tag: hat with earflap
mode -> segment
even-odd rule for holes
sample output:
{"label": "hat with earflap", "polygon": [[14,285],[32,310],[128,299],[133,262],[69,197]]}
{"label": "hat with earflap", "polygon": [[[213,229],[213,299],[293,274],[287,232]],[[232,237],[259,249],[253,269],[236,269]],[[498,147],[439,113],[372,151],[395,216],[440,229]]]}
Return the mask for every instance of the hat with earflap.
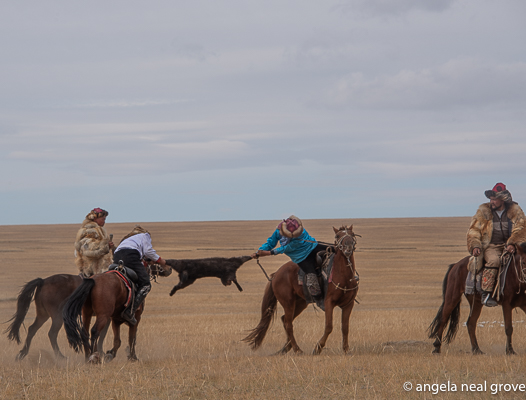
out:
{"label": "hat with earflap", "polygon": [[292,214],[290,217],[283,221],[277,226],[280,231],[281,235],[290,238],[296,238],[300,236],[303,232],[303,228],[301,220]]}
{"label": "hat with earflap", "polygon": [[104,210],[100,208],[94,208],[94,209],[90,211],[90,212],[86,217],[86,219],[88,219],[92,221],[96,219],[101,217],[105,217],[109,215],[108,211]]}
{"label": "hat with earflap", "polygon": [[510,192],[506,189],[506,185],[500,182],[496,184],[495,185],[492,190],[487,190],[485,191],[485,195],[488,199],[492,197],[499,199],[505,202],[506,203],[512,202],[512,197]]}

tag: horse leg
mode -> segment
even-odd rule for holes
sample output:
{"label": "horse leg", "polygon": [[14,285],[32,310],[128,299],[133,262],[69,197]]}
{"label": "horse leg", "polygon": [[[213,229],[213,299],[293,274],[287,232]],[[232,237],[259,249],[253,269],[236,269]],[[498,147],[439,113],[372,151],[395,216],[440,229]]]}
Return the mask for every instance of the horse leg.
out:
{"label": "horse leg", "polygon": [[113,360],[116,356],[117,352],[121,345],[120,332],[120,327],[121,325],[112,320],[112,327],[114,339],[113,340],[113,348],[107,352],[104,358],[105,362],[109,362]]}
{"label": "horse leg", "polygon": [[355,302],[353,297],[350,304],[343,308],[342,309],[341,323],[342,335],[342,349],[344,353],[347,353],[349,349],[348,337],[349,333],[349,328],[350,316]]}
{"label": "horse leg", "polygon": [[326,310],[325,313],[325,328],[324,333],[322,337],[318,342],[315,347],[313,351],[313,355],[319,355],[324,347],[329,336],[333,329],[333,315],[334,305],[331,301],[327,301],[325,305]]}
{"label": "horse leg", "polygon": [[49,318],[49,314],[48,316],[47,313],[37,311],[37,315],[32,325],[28,328],[28,332],[24,346],[16,357],[16,361],[21,361],[27,355],[33,338],[36,333]]}
{"label": "horse leg", "polygon": [[104,327],[100,333],[99,338],[97,342],[97,352],[101,354],[104,354],[103,346],[105,338],[107,334],[110,324],[110,322],[109,321],[105,327]]}
{"label": "horse leg", "polygon": [[468,318],[466,323],[471,344],[472,350],[472,354],[477,355],[485,354],[480,350],[476,336],[476,330],[477,322],[480,316],[483,307],[480,300],[479,296],[470,295],[466,295],[467,300],[470,305],[470,314]]}
{"label": "horse leg", "polygon": [[63,325],[63,318],[60,309],[59,312],[54,313],[51,318],[52,320],[52,324],[48,332],[48,336],[56,357],[58,359],[64,359],[66,358],[61,352],[57,342],[58,334]]}
{"label": "horse leg", "polygon": [[101,332],[105,330],[111,319],[107,316],[101,315],[97,315],[97,319],[96,319],[95,323],[91,329],[91,335],[90,344],[91,354],[87,362],[94,363],[101,363],[101,354],[97,352],[98,348],[97,346],[99,337]]}
{"label": "horse leg", "polygon": [[136,362],[134,361],[139,361],[136,355],[135,349],[136,343],[136,342],[137,327],[139,323],[139,319],[137,324],[129,327],[128,346],[128,360],[131,361]]}
{"label": "horse leg", "polygon": [[[291,320],[293,320],[300,314],[305,310],[308,304],[305,300],[302,299],[295,302],[294,314]],[[289,338],[288,333],[287,335],[287,341],[283,347],[275,354],[283,355],[290,351],[293,347],[292,342]],[[287,333],[287,328],[285,326],[285,314],[281,318],[286,331]],[[302,352],[300,348],[296,345],[295,352]],[[292,332],[292,337],[295,344],[295,339]],[[292,330],[292,323],[291,325],[291,332]]]}
{"label": "horse leg", "polygon": [[513,348],[512,343],[513,326],[512,323],[512,308],[509,302],[503,302],[502,305],[504,319],[506,338],[507,336],[506,345],[506,355],[517,355]]}

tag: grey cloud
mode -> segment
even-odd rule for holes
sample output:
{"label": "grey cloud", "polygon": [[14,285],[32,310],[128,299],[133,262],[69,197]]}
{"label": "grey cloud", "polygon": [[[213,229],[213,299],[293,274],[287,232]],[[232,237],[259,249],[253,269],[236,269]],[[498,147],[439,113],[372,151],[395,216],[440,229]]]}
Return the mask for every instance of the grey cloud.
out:
{"label": "grey cloud", "polygon": [[345,11],[349,12],[354,11],[359,11],[371,16],[376,16],[399,15],[413,11],[442,12],[450,7],[457,0],[394,0],[348,0],[343,2],[340,7]]}
{"label": "grey cloud", "polygon": [[385,75],[374,77],[368,77],[359,72],[352,73],[341,79],[330,89],[325,97],[327,104],[334,106],[353,106],[373,108],[416,109],[447,108],[455,107],[459,105],[469,107],[502,103],[524,103],[526,99],[526,63],[501,64],[501,65],[490,64],[471,59],[460,59],[451,61],[439,66],[418,70],[403,70],[394,75]]}

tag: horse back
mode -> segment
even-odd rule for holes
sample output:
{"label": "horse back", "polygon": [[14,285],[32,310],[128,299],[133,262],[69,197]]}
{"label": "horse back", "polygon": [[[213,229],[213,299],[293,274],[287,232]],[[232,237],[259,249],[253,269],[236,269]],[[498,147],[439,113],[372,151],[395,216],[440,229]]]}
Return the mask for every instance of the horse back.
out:
{"label": "horse back", "polygon": [[45,308],[49,311],[57,309],[64,304],[65,300],[69,297],[82,282],[82,278],[78,275],[62,274],[57,274],[44,279],[43,285],[40,288],[35,295],[35,302],[37,306],[41,306]]}

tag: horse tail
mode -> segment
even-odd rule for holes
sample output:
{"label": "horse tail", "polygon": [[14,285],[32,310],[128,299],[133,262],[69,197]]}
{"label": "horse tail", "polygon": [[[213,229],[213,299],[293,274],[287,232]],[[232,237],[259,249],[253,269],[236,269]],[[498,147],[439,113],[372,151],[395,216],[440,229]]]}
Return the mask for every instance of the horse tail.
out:
{"label": "horse tail", "polygon": [[81,313],[83,306],[95,284],[94,280],[90,278],[85,278],[81,284],[71,295],[64,306],[63,313],[64,326],[69,344],[78,354],[82,349],[81,345],[87,345],[89,341],[89,338],[87,333],[82,326],[81,321]]}
{"label": "horse tail", "polygon": [[30,306],[36,292],[44,283],[44,279],[40,278],[35,279],[26,283],[21,290],[17,299],[17,309],[15,313],[8,322],[12,322],[4,332],[4,333],[8,333],[8,339],[11,340],[16,341],[17,345],[21,343],[19,330],[24,321]]}
{"label": "horse tail", "polygon": [[277,299],[272,287],[272,281],[269,281],[266,286],[261,306],[261,318],[259,324],[251,331],[249,335],[241,340],[248,343],[253,351],[260,347],[275,316],[277,309]]}
{"label": "horse tail", "polygon": [[[443,301],[438,311],[436,316],[428,328],[429,333],[428,337],[432,339],[437,337],[439,328],[442,322],[443,313],[445,302],[445,298],[448,282],[448,278],[451,270],[455,264],[450,264],[444,278],[442,288],[442,293]],[[445,337],[445,342],[450,343],[454,338],[458,330],[460,318],[460,301],[450,314],[445,322],[445,325],[449,324],[448,330]]]}

